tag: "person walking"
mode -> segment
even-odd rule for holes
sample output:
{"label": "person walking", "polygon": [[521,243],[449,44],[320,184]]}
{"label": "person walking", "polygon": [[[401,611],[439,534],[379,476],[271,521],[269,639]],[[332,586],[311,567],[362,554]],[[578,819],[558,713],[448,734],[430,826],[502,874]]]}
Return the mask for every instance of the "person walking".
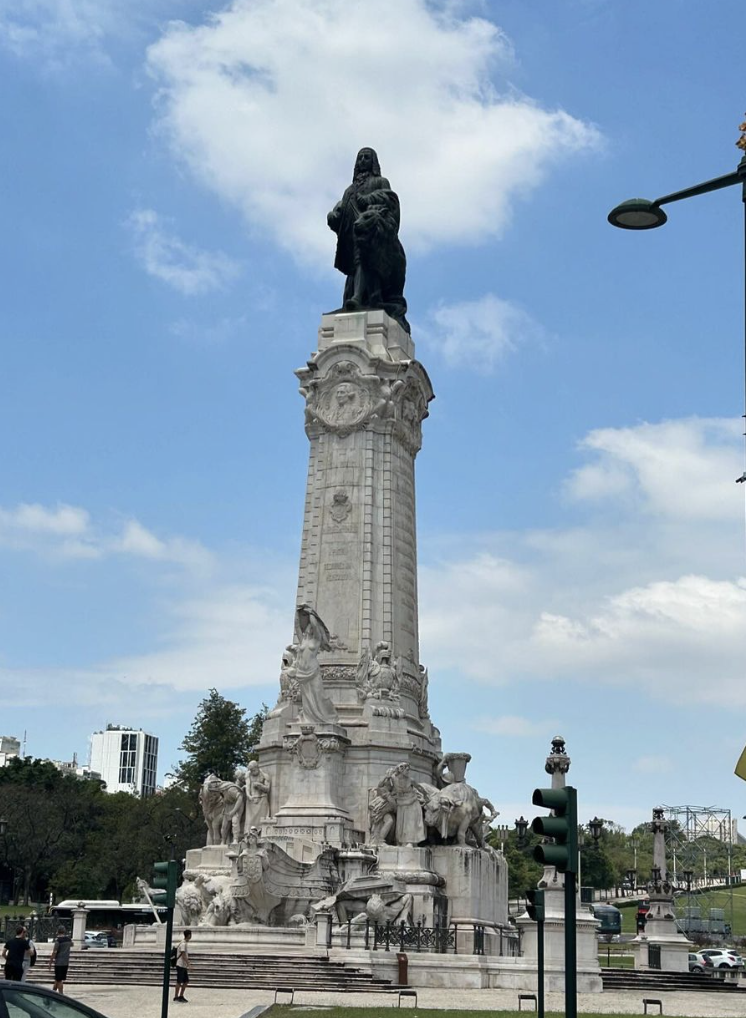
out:
{"label": "person walking", "polygon": [[26,981],[30,967],[34,966],[36,964],[37,954],[35,943],[28,934],[28,930],[25,930],[25,934],[28,939],[29,950],[28,954],[24,957],[23,962],[22,981]]}
{"label": "person walking", "polygon": [[23,977],[23,963],[25,958],[30,955],[29,942],[26,936],[25,926],[17,926],[15,937],[5,943],[2,956],[4,960],[4,975],[7,980],[21,981]]}
{"label": "person walking", "polygon": [[183,932],[182,938],[177,946],[176,967],[176,982],[175,995],[173,999],[176,1002],[188,1002],[184,995],[185,989],[189,982],[189,974],[190,962],[188,949],[191,938],[191,930],[186,928]]}
{"label": "person walking", "polygon": [[64,982],[67,978],[72,940],[63,926],[58,928],[48,968],[54,967],[54,974],[53,991],[64,994]]}

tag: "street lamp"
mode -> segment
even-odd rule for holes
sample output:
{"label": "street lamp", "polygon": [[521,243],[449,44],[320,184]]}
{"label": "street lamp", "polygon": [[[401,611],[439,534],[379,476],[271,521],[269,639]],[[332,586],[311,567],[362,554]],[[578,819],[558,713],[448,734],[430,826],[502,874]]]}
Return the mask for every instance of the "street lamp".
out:
{"label": "street lamp", "polygon": [[[613,226],[630,230],[647,230],[664,225],[667,221],[667,217],[660,206],[714,191],[737,184],[743,184],[742,195],[746,214],[746,154],[740,161],[735,171],[679,191],[658,198],[653,201],[637,198],[623,202],[615,207],[608,215],[608,220]],[[736,143],[741,150],[746,151],[746,133]],[[746,470],[740,477],[736,479],[736,483],[746,483]],[[739,126],[741,131],[746,132],[746,123]]]}
{"label": "street lamp", "polygon": [[522,816],[514,821],[516,831],[519,844],[522,845],[524,844],[529,824],[527,820]]}
{"label": "street lamp", "polygon": [[603,828],[604,820],[596,816],[588,823],[588,827],[594,842],[598,843]]}
{"label": "street lamp", "polygon": [[744,156],[735,171],[683,190],[666,195],[653,201],[637,198],[628,200],[616,206],[609,214],[607,218],[612,225],[628,230],[645,230],[659,227],[667,223],[667,216],[659,206],[717,190],[739,183],[746,185],[746,156]]}

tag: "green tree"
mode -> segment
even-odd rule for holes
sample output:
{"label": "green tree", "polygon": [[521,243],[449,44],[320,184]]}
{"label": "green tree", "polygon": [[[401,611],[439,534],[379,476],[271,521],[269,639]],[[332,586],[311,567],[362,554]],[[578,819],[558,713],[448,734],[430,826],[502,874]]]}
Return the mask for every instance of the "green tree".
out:
{"label": "green tree", "polygon": [[33,896],[37,901],[41,898],[52,875],[71,860],[82,857],[88,837],[95,827],[104,808],[105,795],[99,782],[81,780],[74,776],[62,774],[51,763],[29,759],[16,759],[0,771],[0,812],[8,822],[8,830],[0,848],[5,862],[14,874],[14,899],[27,905]]}
{"label": "green tree", "polygon": [[528,889],[535,888],[543,873],[543,866],[533,860],[533,849],[541,840],[529,830],[523,842],[519,842],[517,834],[514,830],[509,830],[504,841],[497,831],[491,831],[487,836],[487,841],[493,848],[498,848],[502,842],[504,849],[504,854],[508,868],[508,894],[510,898],[523,897]]}
{"label": "green tree", "polygon": [[262,723],[268,712],[266,704],[250,719],[246,717],[246,710],[234,702],[225,698],[213,687],[201,704],[190,729],[179,748],[189,755],[174,768],[173,775],[177,783],[184,789],[195,793],[207,775],[213,772],[224,779],[232,777],[237,767],[245,764],[254,756],[261,732]]}

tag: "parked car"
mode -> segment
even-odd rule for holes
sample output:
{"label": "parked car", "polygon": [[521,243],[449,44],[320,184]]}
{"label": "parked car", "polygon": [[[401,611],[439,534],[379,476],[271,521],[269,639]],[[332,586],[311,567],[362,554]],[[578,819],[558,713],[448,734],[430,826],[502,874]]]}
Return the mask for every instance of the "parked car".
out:
{"label": "parked car", "polygon": [[743,968],[744,964],[742,956],[732,949],[705,949],[698,952],[697,955],[702,961],[704,970],[711,968]]}
{"label": "parked car", "polygon": [[688,967],[690,972],[703,973],[705,969],[703,959],[701,959],[697,953],[688,953]]}
{"label": "parked car", "polygon": [[104,932],[86,931],[84,937],[83,949],[90,948],[109,948],[109,936]]}
{"label": "parked car", "polygon": [[0,1015],[10,1015],[14,1018],[40,1018],[40,1016],[60,1016],[60,1018],[108,1018],[100,1012],[72,998],[66,994],[62,997],[57,993],[42,986],[26,983],[13,982],[0,979]]}

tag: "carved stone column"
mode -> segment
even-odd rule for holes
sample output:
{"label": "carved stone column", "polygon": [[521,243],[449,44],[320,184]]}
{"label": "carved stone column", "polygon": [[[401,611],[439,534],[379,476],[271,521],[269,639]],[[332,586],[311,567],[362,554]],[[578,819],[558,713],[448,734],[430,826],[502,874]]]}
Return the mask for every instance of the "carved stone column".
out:
{"label": "carved stone column", "polygon": [[691,944],[676,926],[674,887],[668,878],[665,837],[671,827],[662,807],[655,807],[652,812],[652,821],[646,825],[653,835],[653,871],[648,887],[650,908],[647,914],[644,932],[636,938],[639,968],[650,968],[651,956],[649,949],[652,944],[658,948],[661,969],[671,971],[688,971],[688,954]]}
{"label": "carved stone column", "polygon": [[326,688],[341,714],[360,714],[356,677],[361,656],[385,640],[393,662],[401,662],[400,706],[408,714],[419,717],[423,676],[419,667],[414,461],[421,444],[421,425],[434,394],[426,371],[415,359],[411,337],[383,311],[322,316],[318,351],[297,374],[306,403],[306,429],[310,447],[297,601],[313,605],[333,635],[332,649],[322,660]]}

